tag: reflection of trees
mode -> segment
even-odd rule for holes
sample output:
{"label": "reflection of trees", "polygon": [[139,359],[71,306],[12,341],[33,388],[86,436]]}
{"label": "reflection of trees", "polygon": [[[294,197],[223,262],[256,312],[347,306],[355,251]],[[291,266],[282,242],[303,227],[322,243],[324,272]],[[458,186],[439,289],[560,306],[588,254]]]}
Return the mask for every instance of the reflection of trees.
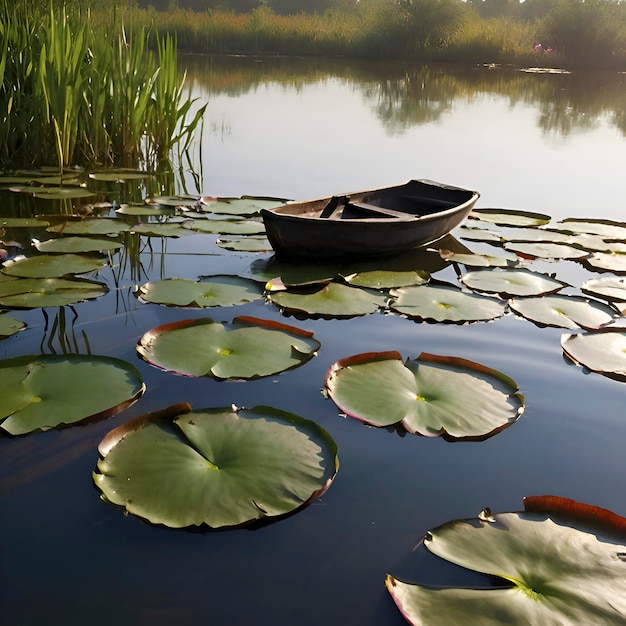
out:
{"label": "reflection of trees", "polygon": [[626,135],[626,76],[618,74],[533,74],[513,70],[412,64],[404,62],[359,62],[321,59],[218,57],[195,56],[184,58],[190,83],[206,91],[209,96],[223,93],[234,96],[246,94],[265,84],[274,84],[297,90],[306,85],[333,79],[340,79],[360,89],[366,102],[371,102],[381,122],[389,132],[401,132],[408,128],[435,120],[450,110],[455,99],[472,100],[485,95],[507,98],[511,105],[522,103],[535,107],[539,111],[538,124],[542,130],[565,135],[578,130],[592,128],[604,120],[612,123]]}

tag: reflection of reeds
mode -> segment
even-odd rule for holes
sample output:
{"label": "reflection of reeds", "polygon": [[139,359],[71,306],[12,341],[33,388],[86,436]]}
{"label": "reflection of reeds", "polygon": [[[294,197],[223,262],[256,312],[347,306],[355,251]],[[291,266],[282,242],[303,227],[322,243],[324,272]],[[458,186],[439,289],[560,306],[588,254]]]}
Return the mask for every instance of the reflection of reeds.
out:
{"label": "reflection of reeds", "polygon": [[69,164],[86,160],[102,164],[112,163],[155,169],[157,164],[168,158],[175,145],[188,149],[195,129],[202,119],[205,107],[199,107],[192,119],[193,102],[185,98],[177,67],[177,46],[174,37],[157,37],[157,53],[150,48],[152,34],[144,27],[127,32],[119,18],[115,17],[106,24],[95,21],[91,13],[73,5],[43,12],[31,7],[31,2],[19,0],[10,8],[6,2],[0,12],[0,164],[9,167],[57,162],[60,170]]}
{"label": "reflection of reeds", "polygon": [[[41,340],[40,351],[44,355],[46,346],[50,354],[58,354],[59,352],[63,354],[80,354],[81,350],[78,339],[76,335],[75,324],[78,317],[78,313],[74,307],[70,305],[66,307],[61,306],[51,322],[48,314],[45,308],[41,310],[44,317],[44,333]],[[84,346],[84,354],[91,354],[91,350],[87,334],[84,330],[80,333]],[[66,308],[72,312],[72,316],[70,320],[67,319]],[[55,347],[55,340],[58,345],[58,351]]]}

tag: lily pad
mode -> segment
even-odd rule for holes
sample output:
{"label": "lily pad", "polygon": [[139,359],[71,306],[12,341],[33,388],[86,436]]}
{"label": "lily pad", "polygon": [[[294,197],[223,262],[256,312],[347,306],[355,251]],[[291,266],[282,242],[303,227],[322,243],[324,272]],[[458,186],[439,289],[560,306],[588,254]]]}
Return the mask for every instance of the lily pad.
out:
{"label": "lily pad", "polygon": [[130,226],[121,220],[110,218],[85,218],[77,220],[69,220],[60,224],[48,227],[48,232],[53,232],[62,233],[68,235],[116,235],[130,230]]}
{"label": "lily pad", "polygon": [[108,292],[108,288],[105,284],[95,281],[80,279],[48,278],[21,278],[12,281],[0,282],[0,305],[12,308],[31,308],[61,306],[73,304],[86,300],[98,298]]}
{"label": "lily pad", "polygon": [[362,354],[342,359],[331,365],[326,376],[325,387],[330,397],[340,410],[349,416],[372,425],[384,427],[399,424],[409,432],[431,437],[440,436],[449,439],[468,439],[481,440],[493,435],[517,420],[524,407],[524,397],[519,393],[515,382],[500,372],[468,360],[422,353],[416,360],[407,360],[403,363],[400,354],[394,351]]}
{"label": "lily pad", "polygon": [[0,428],[13,435],[25,434],[36,430],[44,430],[58,426],[105,418],[115,415],[133,403],[143,394],[145,387],[137,370],[131,365],[123,361],[109,357],[77,355],[60,356],[54,355],[31,355],[0,361],[0,421]]}
{"label": "lily pad", "polygon": [[261,234],[266,233],[263,222],[255,219],[239,220],[217,220],[199,220],[195,221],[191,228],[196,231],[204,233],[223,234],[250,235]]}
{"label": "lily pad", "polygon": [[288,201],[284,199],[263,197],[243,196],[240,198],[212,198],[204,196],[200,200],[201,205],[204,210],[209,210],[214,213],[247,216],[258,214],[262,208],[272,209],[283,205]]}
{"label": "lily pad", "polygon": [[139,216],[154,216],[158,217],[165,216],[170,216],[175,214],[175,208],[173,207],[150,206],[146,204],[124,204],[115,210],[115,212],[120,215]]}
{"label": "lily pad", "polygon": [[519,315],[542,327],[547,326],[574,329],[582,328],[587,329],[596,329],[611,322],[619,315],[619,311],[603,303],[578,296],[554,295],[540,297],[522,298],[509,300],[509,307]]}
{"label": "lily pad", "polygon": [[97,271],[106,266],[106,261],[97,257],[91,257],[73,254],[65,254],[61,255],[41,255],[28,258],[24,257],[3,263],[2,272],[8,275],[25,278],[51,278]]}
{"label": "lily pad", "polygon": [[562,243],[538,242],[505,242],[504,248],[517,254],[524,257],[548,259],[568,259],[573,260],[586,258],[590,255],[586,250],[582,250]]}
{"label": "lily pad", "polygon": [[29,228],[46,227],[50,224],[43,219],[35,218],[20,218],[0,217],[0,228]]}
{"label": "lily pad", "polygon": [[308,263],[286,262],[272,256],[268,259],[258,259],[250,265],[250,274],[253,279],[267,282],[278,278],[282,287],[311,285],[317,283],[327,283],[334,279],[339,273],[339,266],[335,264],[325,265],[319,265]]}
{"label": "lily pad", "polygon": [[431,284],[427,285],[390,290],[392,299],[389,305],[391,309],[414,319],[429,321],[459,323],[486,321],[492,320],[502,316],[506,309],[505,303],[495,299],[464,292],[453,286]]}
{"label": "lily pad", "polygon": [[461,226],[458,230],[459,237],[465,240],[484,242],[499,245],[503,243],[504,239],[502,233],[494,230]]}
{"label": "lily pad", "polygon": [[447,261],[471,267],[515,267],[519,262],[514,258],[508,258],[484,254],[475,254],[459,253],[446,250],[439,250],[441,258]]}
{"label": "lily pad", "polygon": [[480,589],[433,588],[403,582],[388,574],[385,585],[409,624],[445,625],[466,623],[469,615],[472,622],[486,626],[498,626],[502,624],[580,624],[600,626],[625,623],[626,615],[626,519],[607,510],[554,496],[535,496],[524,499],[525,512],[493,513],[486,510],[477,518],[451,521],[427,533],[423,543],[430,552],[452,563],[501,580],[501,588],[488,587]]}
{"label": "lily pad", "polygon": [[123,242],[118,241],[111,239],[99,239],[87,237],[62,237],[39,242],[35,242],[35,246],[38,251],[44,253],[75,253],[105,251],[113,251],[124,247]]}
{"label": "lily pad", "polygon": [[270,520],[298,511],[316,499],[328,489],[338,469],[337,446],[328,433],[313,422],[274,408],[261,406],[248,409],[229,407],[192,410],[189,405],[181,404],[162,412],[137,418],[111,431],[98,446],[101,456],[93,479],[108,500],[153,523],[175,528],[206,525],[213,528],[234,527],[254,522]]}
{"label": "lily pad", "polygon": [[344,280],[353,286],[370,288],[375,289],[386,289],[417,285],[422,285],[428,283],[430,275],[427,271],[420,270],[394,271],[390,270],[370,270],[343,275]]}
{"label": "lily pad", "polygon": [[250,236],[244,236],[240,237],[221,237],[216,240],[216,244],[220,247],[228,250],[246,252],[268,252],[272,250],[271,245],[266,237]]}
{"label": "lily pad", "polygon": [[581,286],[581,290],[585,293],[599,297],[611,301],[626,302],[626,278],[621,278],[607,277],[598,279],[590,279],[584,282]]}
{"label": "lily pad", "polygon": [[584,265],[593,270],[598,271],[609,271],[618,274],[626,274],[626,253],[614,253],[596,252],[584,260]]}
{"label": "lily pad", "polygon": [[193,319],[162,325],[147,332],[138,342],[137,351],[140,356],[154,366],[185,376],[210,376],[220,380],[231,379],[253,379],[276,374],[299,366],[313,358],[321,344],[313,338],[313,334],[295,327],[251,317],[239,316],[230,323],[218,323],[209,318]]}
{"label": "lily pad", "polygon": [[544,295],[557,292],[568,284],[547,275],[520,268],[492,268],[494,269],[475,270],[462,275],[460,279],[463,284],[473,290],[487,293],[498,294],[503,297]]}
{"label": "lily pad", "polygon": [[171,207],[192,207],[198,206],[199,198],[194,196],[182,195],[176,196],[157,196],[144,199],[147,204]]}
{"label": "lily pad", "polygon": [[546,224],[550,222],[551,216],[546,214],[509,209],[485,208],[481,208],[472,210],[469,216],[470,219],[475,219],[500,225],[523,226],[536,226]]}
{"label": "lily pad", "polygon": [[556,229],[570,233],[584,233],[597,235],[604,239],[622,240],[626,240],[626,223],[611,221],[612,220],[596,219],[568,218],[557,223]]}
{"label": "lily pad", "polygon": [[108,182],[123,182],[129,180],[142,180],[151,177],[151,173],[138,170],[123,168],[112,168],[102,170],[94,171],[89,174],[89,178],[99,181]]}
{"label": "lily pad", "polygon": [[304,288],[270,292],[269,297],[270,301],[284,311],[290,313],[298,313],[329,318],[346,318],[370,314],[385,306],[386,296],[378,292],[349,286],[334,282],[325,284]]}
{"label": "lily pad", "polygon": [[26,328],[26,324],[5,314],[0,314],[0,338],[5,338],[10,336]]}
{"label": "lily pad", "polygon": [[607,330],[580,334],[562,335],[561,340],[561,345],[565,355],[575,363],[583,366],[590,370],[621,381],[626,381],[626,332],[620,332]]}
{"label": "lily pad", "polygon": [[173,306],[196,307],[229,306],[253,301],[262,298],[263,290],[257,283],[237,276],[221,275],[203,277],[198,281],[175,278],[149,282],[139,288],[138,295],[142,301]]}
{"label": "lily pad", "polygon": [[188,227],[187,223],[143,223],[134,225],[131,229],[132,233],[146,236],[165,237],[175,237],[173,238],[188,236],[196,233]]}

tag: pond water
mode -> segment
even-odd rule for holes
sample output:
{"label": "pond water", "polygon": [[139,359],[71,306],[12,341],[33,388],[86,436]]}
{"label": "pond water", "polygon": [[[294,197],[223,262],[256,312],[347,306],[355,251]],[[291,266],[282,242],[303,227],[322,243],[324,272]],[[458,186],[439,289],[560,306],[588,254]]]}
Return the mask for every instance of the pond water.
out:
{"label": "pond water", "polygon": [[[405,623],[384,587],[385,574],[423,582],[450,584],[475,580],[415,548],[427,530],[454,518],[473,517],[487,505],[495,511],[520,511],[524,495],[554,494],[601,506],[626,516],[622,476],[626,470],[626,389],[625,384],[570,364],[561,351],[561,328],[542,328],[510,314],[492,322],[465,325],[421,323],[383,312],[344,320],[285,317],[267,301],[201,310],[146,305],[133,296],[135,286],[151,280],[227,273],[248,275],[253,261],[271,258],[271,253],[228,252],[215,245],[215,234],[175,238],[143,237],[140,253],[114,253],[112,266],[95,276],[112,288],[104,297],[70,307],[11,311],[29,328],[0,342],[0,357],[71,352],[109,355],[132,362],[148,387],[141,400],[115,418],[88,425],[0,440],[2,545],[0,599],[4,624],[145,624],[400,625]],[[301,60],[190,57],[184,60],[193,97],[210,104],[195,169],[201,193],[237,197],[246,194],[302,199],[426,178],[478,190],[482,194],[477,206],[548,213],[556,221],[572,216],[622,221],[625,213],[626,113],[625,76],[554,75],[493,68],[459,68]],[[330,489],[310,506],[286,519],[256,529],[221,532],[175,530],[149,525],[101,501],[92,481],[99,441],[112,428],[132,416],[185,400],[196,408],[269,405],[315,421],[330,432],[339,448],[340,469]],[[526,410],[515,424],[483,442],[452,442],[374,429],[340,416],[335,405],[321,394],[326,370],[336,359],[363,352],[389,350],[414,359],[422,352],[461,357],[495,368],[515,380],[525,397]],[[136,341],[149,329],[164,322],[203,317],[229,322],[240,314],[288,323],[314,333],[322,345],[318,355],[304,366],[269,378],[243,382],[220,382],[207,378],[182,378],[152,367],[136,356]],[[528,268],[557,276],[571,285],[563,293],[577,294],[583,281],[600,275],[575,261],[533,261]],[[49,204],[2,191],[1,216],[55,211]],[[502,248],[464,239],[455,231],[456,240],[473,252],[502,255]],[[44,231],[13,229],[4,237],[24,242],[49,237]],[[451,266],[437,272],[435,278],[459,284]],[[112,184],[107,198],[126,194]]]}

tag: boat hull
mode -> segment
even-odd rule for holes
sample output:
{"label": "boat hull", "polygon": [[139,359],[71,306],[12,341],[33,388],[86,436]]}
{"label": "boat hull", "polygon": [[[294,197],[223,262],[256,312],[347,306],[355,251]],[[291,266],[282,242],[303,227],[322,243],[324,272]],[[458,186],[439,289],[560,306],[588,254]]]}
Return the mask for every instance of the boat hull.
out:
{"label": "boat hull", "polygon": [[[325,259],[331,257],[368,257],[393,254],[432,243],[443,237],[465,220],[479,197],[477,192],[426,181],[413,180],[406,184],[394,187],[344,194],[351,201],[350,209],[343,208],[343,214],[320,217],[331,198],[289,204],[273,209],[265,209],[261,211],[269,241],[277,255]],[[389,208],[393,216],[376,211],[380,207],[381,212]]]}

